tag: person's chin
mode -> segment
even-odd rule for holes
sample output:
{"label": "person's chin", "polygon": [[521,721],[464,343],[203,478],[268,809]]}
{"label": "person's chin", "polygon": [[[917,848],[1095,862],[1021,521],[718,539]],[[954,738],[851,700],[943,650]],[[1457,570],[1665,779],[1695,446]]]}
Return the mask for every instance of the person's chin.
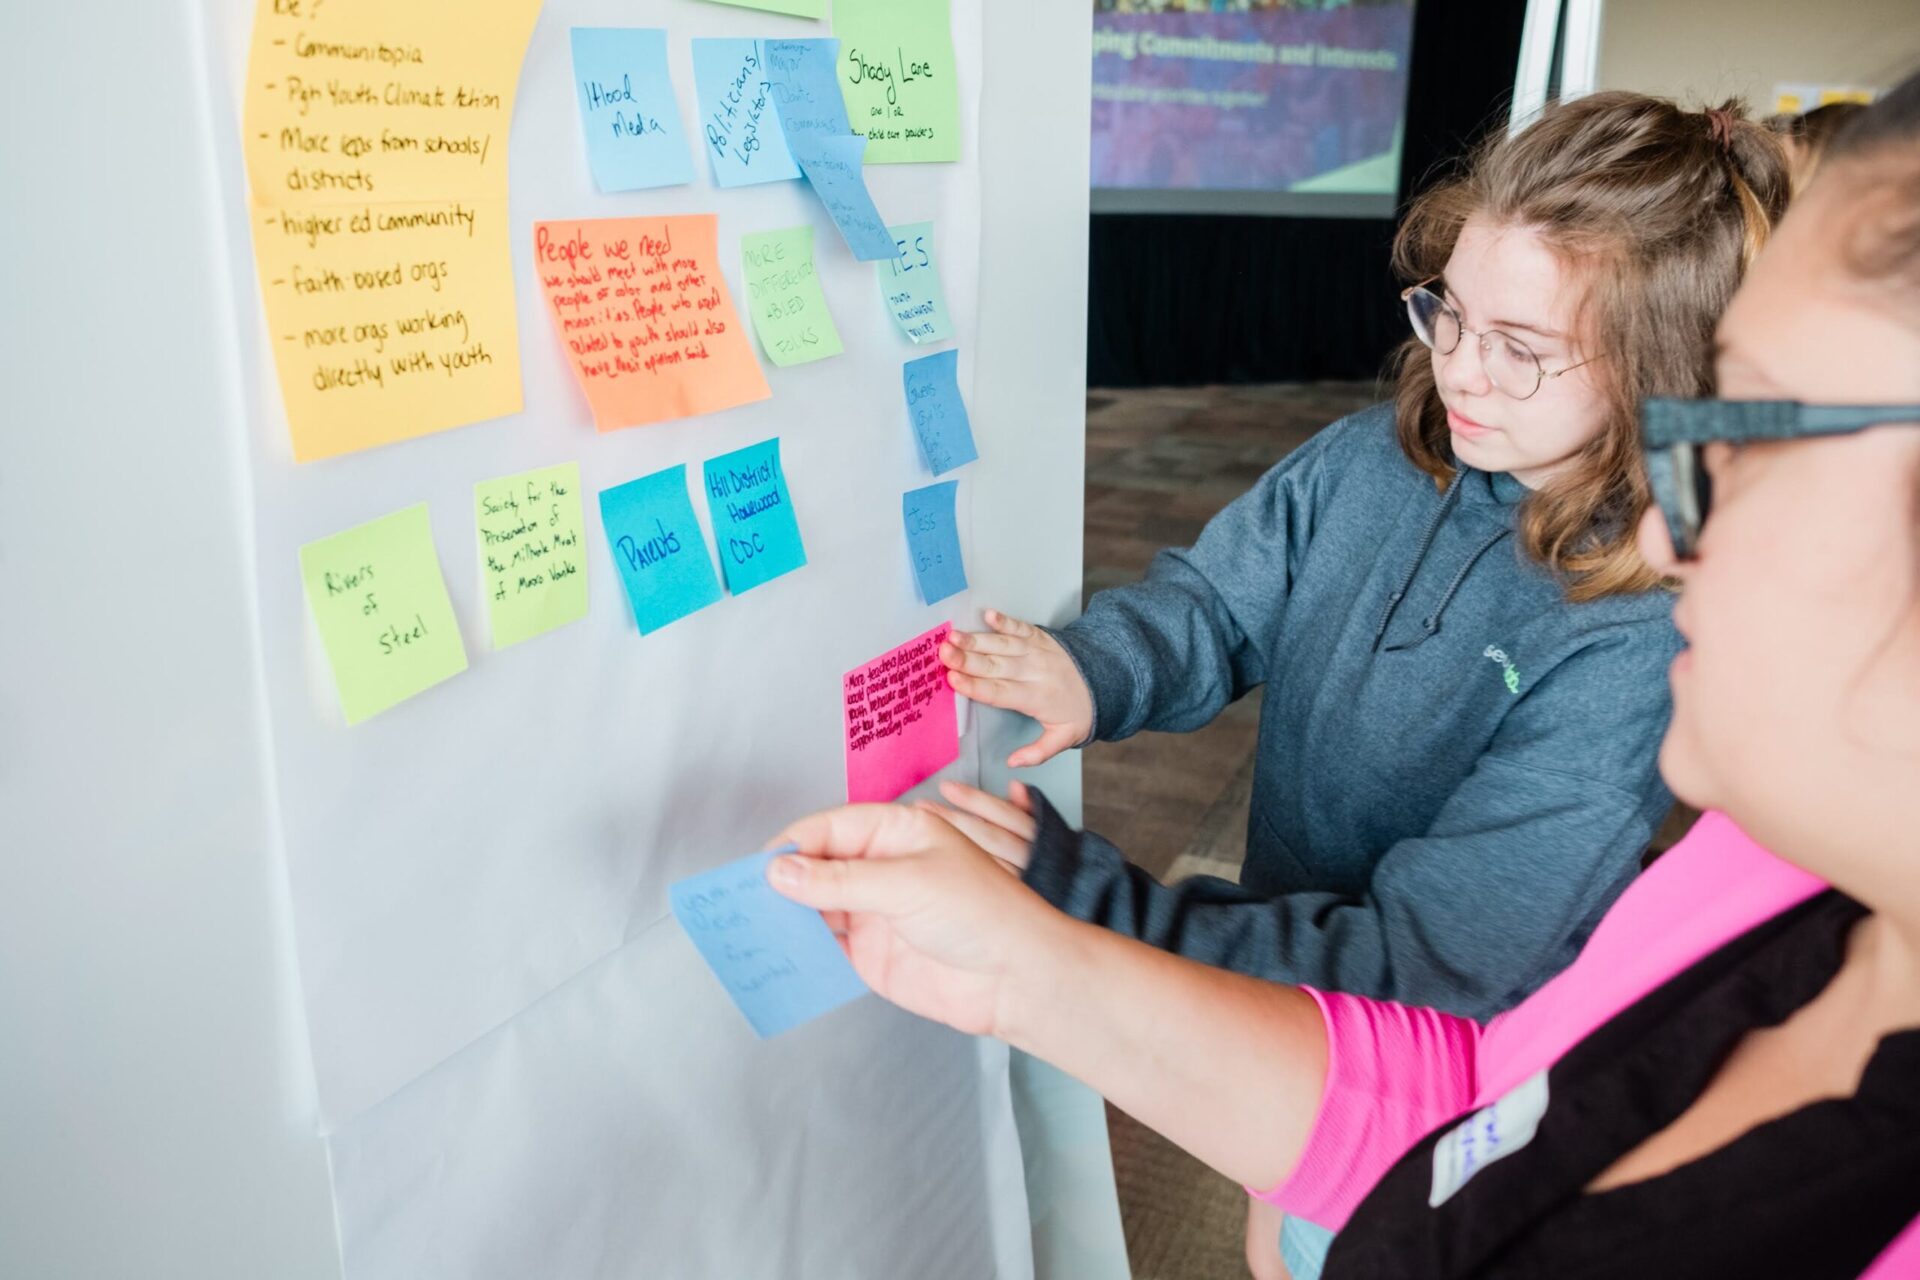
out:
{"label": "person's chin", "polygon": [[1718,807],[1710,780],[1710,771],[1704,767],[1698,750],[1685,722],[1677,715],[1670,723],[1659,749],[1658,764],[1660,775],[1676,798],[1691,807],[1702,811]]}

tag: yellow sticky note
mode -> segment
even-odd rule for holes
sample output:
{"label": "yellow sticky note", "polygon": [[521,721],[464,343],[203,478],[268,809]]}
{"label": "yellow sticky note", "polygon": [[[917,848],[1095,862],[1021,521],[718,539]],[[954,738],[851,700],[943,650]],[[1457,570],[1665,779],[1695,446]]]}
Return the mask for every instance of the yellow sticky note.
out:
{"label": "yellow sticky note", "polygon": [[257,268],[296,461],[312,461],[519,411],[521,400],[511,254],[506,224],[508,134],[522,59],[539,0],[483,0],[452,20],[443,5],[415,0],[261,0],[256,15],[245,93],[242,140],[252,194],[252,228]]}
{"label": "yellow sticky note", "polygon": [[419,504],[302,546],[300,556],[304,587],[333,675],[348,725],[358,723],[466,669],[467,660],[435,549],[426,504]]}
{"label": "yellow sticky note", "polygon": [[585,616],[589,604],[584,552],[584,522],[578,464],[568,463],[484,482],[475,486],[476,525],[484,589],[489,611],[493,646],[497,651]]}

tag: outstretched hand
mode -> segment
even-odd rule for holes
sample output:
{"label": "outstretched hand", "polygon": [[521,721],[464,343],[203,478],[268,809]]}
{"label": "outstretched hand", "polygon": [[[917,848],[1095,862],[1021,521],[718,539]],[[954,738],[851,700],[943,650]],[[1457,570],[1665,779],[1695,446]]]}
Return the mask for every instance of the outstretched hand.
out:
{"label": "outstretched hand", "polygon": [[1088,739],[1092,733],[1094,710],[1091,693],[1073,660],[1053,636],[1029,623],[988,609],[984,616],[990,630],[983,632],[952,631],[941,644],[940,657],[949,670],[949,682],[957,692],[976,702],[1019,712],[1040,722],[1043,730],[1037,739],[1008,756],[1009,767],[1033,767]]}

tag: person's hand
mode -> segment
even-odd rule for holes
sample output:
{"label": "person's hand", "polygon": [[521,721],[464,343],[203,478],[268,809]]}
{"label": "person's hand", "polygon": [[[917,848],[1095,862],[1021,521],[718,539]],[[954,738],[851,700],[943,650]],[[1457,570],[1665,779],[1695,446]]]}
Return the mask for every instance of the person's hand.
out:
{"label": "person's hand", "polygon": [[798,821],[778,836],[773,846],[795,845],[799,853],[775,858],[769,866],[768,881],[782,895],[822,911],[860,977],[879,995],[902,1008],[970,1034],[994,1034],[999,1024],[1006,979],[1026,966],[1020,960],[1046,933],[1057,914],[954,826],[926,808],[861,804],[828,811]]}
{"label": "person's hand", "polygon": [[1035,741],[1013,752],[1007,760],[1010,767],[1033,767],[1086,740],[1092,732],[1094,711],[1091,692],[1071,657],[1049,633],[1026,622],[988,609],[984,616],[991,630],[984,632],[951,631],[940,647],[940,657],[949,670],[949,683],[958,693],[976,702],[1018,712],[1039,721],[1043,730]]}
{"label": "person's hand", "polygon": [[942,806],[923,801],[920,805],[942,818],[991,855],[1010,872],[1018,876],[1027,866],[1037,829],[1028,788],[1022,782],[1010,782],[1008,798],[1002,799],[978,788],[956,782],[942,782],[939,792],[948,804]]}

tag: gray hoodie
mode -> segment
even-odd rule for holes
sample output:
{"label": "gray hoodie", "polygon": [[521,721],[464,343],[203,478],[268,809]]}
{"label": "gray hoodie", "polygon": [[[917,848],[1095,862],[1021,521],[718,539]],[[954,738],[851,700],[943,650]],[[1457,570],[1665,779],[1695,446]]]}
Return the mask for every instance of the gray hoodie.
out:
{"label": "gray hoodie", "polygon": [[1205,876],[1162,887],[1098,836],[1072,831],[1045,805],[1026,881],[1063,910],[1192,958],[1258,976],[1486,1017],[1512,1006],[1570,962],[1599,918],[1630,880],[1671,797],[1656,773],[1656,752],[1671,711],[1665,671],[1680,646],[1665,591],[1568,604],[1556,578],[1520,553],[1512,531],[1523,486],[1509,476],[1463,468],[1443,494],[1398,448],[1391,407],[1381,405],[1327,427],[1211,521],[1193,548],[1160,552],[1142,583],[1096,594],[1080,619],[1056,633],[1093,691],[1096,738],[1199,728],[1251,688],[1265,686],[1242,887]]}

